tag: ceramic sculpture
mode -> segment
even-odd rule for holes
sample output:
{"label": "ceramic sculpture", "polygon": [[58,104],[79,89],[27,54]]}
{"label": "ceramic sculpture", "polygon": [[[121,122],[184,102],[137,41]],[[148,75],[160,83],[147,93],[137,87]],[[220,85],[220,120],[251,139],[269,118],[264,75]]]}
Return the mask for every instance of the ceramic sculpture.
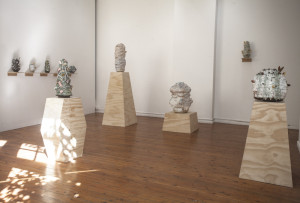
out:
{"label": "ceramic sculpture", "polygon": [[72,74],[76,72],[76,70],[77,70],[75,66],[70,66],[69,69],[70,73],[72,73]]}
{"label": "ceramic sculpture", "polygon": [[264,69],[260,72],[255,75],[254,80],[250,81],[253,83],[253,90],[254,98],[258,100],[268,101],[275,102],[283,101],[285,98],[287,93],[287,89],[290,84],[287,84],[287,81],[285,77],[285,72],[282,72],[282,71],[284,67],[279,66],[278,69]]}
{"label": "ceramic sculpture", "polygon": [[29,70],[30,72],[34,72],[36,68],[34,64],[30,64],[29,66]]}
{"label": "ceramic sculpture", "polygon": [[20,58],[14,58],[16,59],[12,59],[12,64],[11,68],[14,72],[18,72],[20,69]]}
{"label": "ceramic sculpture", "polygon": [[248,59],[250,59],[251,52],[250,45],[249,41],[244,41],[244,50],[242,51],[243,57],[243,58]]}
{"label": "ceramic sculpture", "polygon": [[178,82],[170,88],[170,92],[172,93],[171,99],[170,99],[169,103],[173,109],[174,112],[177,113],[184,113],[188,112],[189,108],[193,101],[190,97],[191,88],[186,84],[183,82]]}
{"label": "ceramic sculpture", "polygon": [[126,62],[125,58],[126,54],[125,45],[121,43],[119,44],[117,44],[115,48],[115,67],[117,72],[124,72],[125,70]]}
{"label": "ceramic sculpture", "polygon": [[72,97],[72,88],[70,76],[71,76],[70,68],[68,66],[68,62],[64,59],[63,59],[59,61],[59,65],[57,79],[56,87],[55,88],[56,92],[56,96],[64,98],[69,98],[71,95]]}
{"label": "ceramic sculpture", "polygon": [[46,60],[45,63],[44,69],[45,73],[49,73],[50,71],[50,65],[49,60]]}

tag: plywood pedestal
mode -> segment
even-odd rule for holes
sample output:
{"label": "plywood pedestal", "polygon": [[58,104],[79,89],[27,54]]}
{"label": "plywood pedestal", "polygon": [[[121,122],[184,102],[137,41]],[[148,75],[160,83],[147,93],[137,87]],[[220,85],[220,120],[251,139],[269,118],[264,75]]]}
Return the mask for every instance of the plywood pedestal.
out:
{"label": "plywood pedestal", "polygon": [[165,116],[163,126],[163,131],[177,132],[182,133],[191,133],[197,130],[198,130],[198,122],[197,113],[195,112],[181,113],[169,112],[165,114]]}
{"label": "plywood pedestal", "polygon": [[86,130],[86,122],[83,110],[82,103],[80,98],[47,98],[46,101],[42,123],[41,128],[41,132],[44,144],[46,148],[47,155],[49,160],[53,160],[65,162],[71,161],[75,158],[82,157],[85,138]]}
{"label": "plywood pedestal", "polygon": [[111,72],[107,96],[106,100],[106,104],[104,112],[103,120],[102,124],[104,125],[125,127],[137,123],[136,113],[134,103],[132,92],[131,84],[129,74],[128,72]]}
{"label": "plywood pedestal", "polygon": [[286,114],[286,107],[285,103],[265,102],[254,102],[251,117],[244,153],[240,172],[239,176],[240,178],[252,180],[284,186],[293,187],[292,179],[290,155],[288,134]]}

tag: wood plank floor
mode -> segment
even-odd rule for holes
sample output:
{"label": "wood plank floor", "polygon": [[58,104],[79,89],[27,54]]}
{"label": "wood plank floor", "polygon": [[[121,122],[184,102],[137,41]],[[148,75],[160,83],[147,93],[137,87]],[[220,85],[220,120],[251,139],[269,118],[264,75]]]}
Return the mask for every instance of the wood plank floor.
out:
{"label": "wood plank floor", "polygon": [[119,127],[101,126],[103,114],[91,114],[86,116],[87,124],[87,133],[83,157],[78,159],[73,163],[44,163],[43,142],[39,131],[40,125],[13,130],[0,133],[0,202],[139,202],[189,202],[193,203],[222,202],[300,202],[300,155],[296,146],[298,130],[289,130],[289,137],[294,188],[290,188],[257,182],[238,178],[247,134],[248,126],[244,126],[224,124],[199,124],[199,130],[190,135],[178,133],[162,132],[163,118],[138,117],[138,124],[133,125],[125,128]]}

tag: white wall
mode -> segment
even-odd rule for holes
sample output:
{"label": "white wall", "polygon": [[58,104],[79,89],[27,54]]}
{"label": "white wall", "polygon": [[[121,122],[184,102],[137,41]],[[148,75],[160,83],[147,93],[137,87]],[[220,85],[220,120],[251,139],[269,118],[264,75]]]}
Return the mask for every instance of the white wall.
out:
{"label": "white wall", "polygon": [[[299,128],[299,120],[300,111],[299,107],[300,99],[300,82],[299,78],[300,74],[300,51],[299,53],[300,42],[299,38],[300,34],[300,1],[296,0],[288,0],[284,1],[280,0],[218,0],[217,25],[216,58],[215,93],[215,107],[214,116],[217,121],[249,121],[253,101],[252,86],[250,81],[254,76],[258,72],[264,68],[276,68],[280,65],[285,67],[288,82],[292,85],[289,89],[286,100],[288,123],[291,128]],[[241,63],[243,44],[246,40],[250,42],[253,51],[251,63]]]}
{"label": "white wall", "polygon": [[96,72],[96,109],[101,112],[104,110],[110,72],[114,72],[114,48],[117,43],[124,43],[127,50],[126,61],[127,59],[126,72],[130,72],[131,81],[136,109],[137,113],[153,116],[161,116],[166,112],[172,110],[168,103],[170,98],[169,88],[177,82],[182,81],[187,83],[192,89],[191,96],[194,101],[191,107],[190,111],[197,111],[199,120],[208,121],[212,121],[213,84],[214,41],[215,21],[216,1],[208,0],[163,0],[129,0],[125,1],[121,0],[97,0],[97,52],[96,57],[97,61]]}
{"label": "white wall", "polygon": [[78,73],[72,76],[73,95],[82,98],[85,113],[92,113],[95,109],[95,0],[4,0],[0,0],[0,94],[0,131],[2,131],[40,123],[43,115],[44,106],[46,97],[55,97],[54,87],[56,83],[56,77],[51,76],[45,77],[40,77],[37,73],[32,77],[19,76],[15,77],[8,77],[6,72],[10,69],[12,57],[21,57],[21,71],[26,71],[31,60],[35,60],[39,67],[37,72],[43,70],[45,59],[49,56],[51,68],[51,72],[55,72],[58,66],[58,61],[63,58],[67,59],[70,65],[76,65]]}

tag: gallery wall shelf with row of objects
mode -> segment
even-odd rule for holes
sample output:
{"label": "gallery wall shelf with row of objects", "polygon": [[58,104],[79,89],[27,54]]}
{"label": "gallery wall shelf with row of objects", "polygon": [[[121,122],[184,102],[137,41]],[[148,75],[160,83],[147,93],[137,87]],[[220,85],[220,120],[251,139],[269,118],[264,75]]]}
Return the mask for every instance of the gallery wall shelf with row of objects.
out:
{"label": "gallery wall shelf with row of objects", "polygon": [[48,73],[42,72],[38,73],[30,72],[14,72],[10,71],[6,74],[9,76],[16,76],[20,75],[31,76],[39,74],[41,76],[45,76],[52,75],[56,77],[57,75],[57,73]]}
{"label": "gallery wall shelf with row of objects", "polygon": [[[19,75],[31,76],[38,75],[38,74],[43,77],[48,77],[46,76],[51,75],[56,77],[57,75],[57,73],[48,73],[42,72],[38,73],[34,72],[16,72],[10,71],[6,74],[9,76],[21,76]],[[72,74],[71,75],[71,76],[76,74],[78,73],[74,73]]]}

